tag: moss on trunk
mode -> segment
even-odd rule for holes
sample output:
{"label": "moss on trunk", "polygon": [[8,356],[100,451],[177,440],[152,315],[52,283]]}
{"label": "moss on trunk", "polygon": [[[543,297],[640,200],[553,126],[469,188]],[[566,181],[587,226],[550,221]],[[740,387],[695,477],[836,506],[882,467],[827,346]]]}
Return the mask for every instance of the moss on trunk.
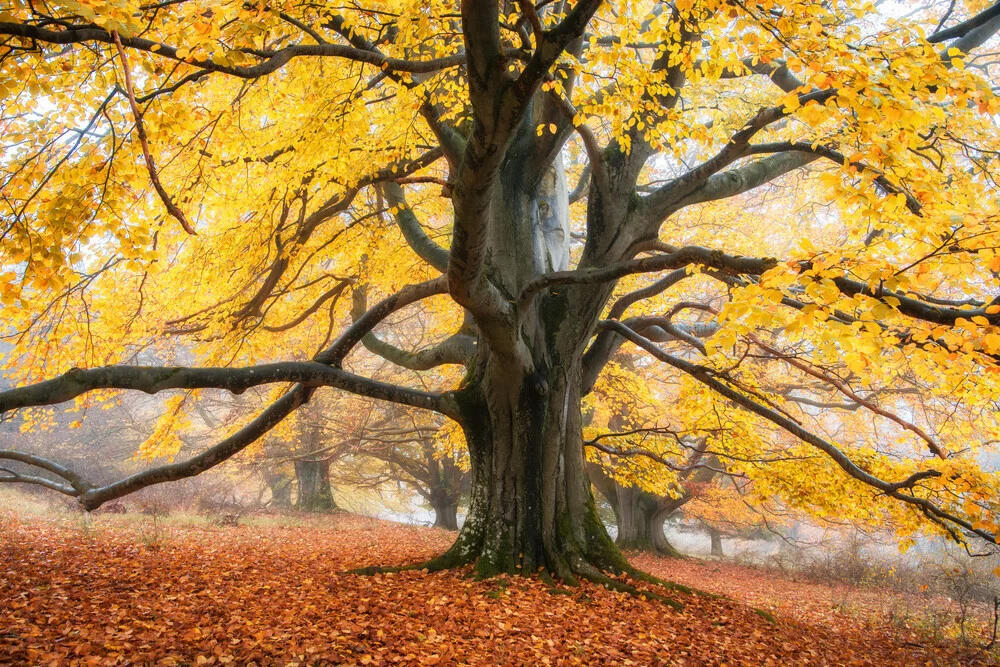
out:
{"label": "moss on trunk", "polygon": [[314,512],[330,512],[338,509],[333,498],[329,472],[329,462],[305,459],[295,460],[295,469],[298,486],[298,495],[296,507],[301,511]]}

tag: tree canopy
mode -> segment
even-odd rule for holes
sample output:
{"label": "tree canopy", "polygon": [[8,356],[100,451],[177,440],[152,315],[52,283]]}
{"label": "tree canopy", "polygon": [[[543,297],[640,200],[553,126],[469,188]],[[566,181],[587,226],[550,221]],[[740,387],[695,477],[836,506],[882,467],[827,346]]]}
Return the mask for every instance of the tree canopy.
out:
{"label": "tree canopy", "polygon": [[[893,525],[903,539],[924,529],[995,546],[1000,523],[995,448],[1000,439],[1000,186],[996,183],[1000,4],[780,0],[368,1],[333,7],[304,3],[103,0],[14,3],[0,13],[0,224],[0,296],[8,390],[0,392],[0,413],[17,412],[23,431],[45,427],[52,404],[86,411],[124,391],[173,392],[143,453],[181,459],[101,487],[80,472],[25,451],[30,433],[10,439],[0,481],[39,483],[80,499],[86,509],[149,485],[197,474],[252,446],[324,386],[450,417],[444,432],[468,444],[473,479],[469,520],[443,564],[477,561],[484,572],[546,569],[566,579],[627,567],[596,522],[585,460],[658,494],[677,496],[691,470],[708,466],[752,483],[752,497],[826,516]],[[186,452],[179,437],[204,391],[241,392],[266,385],[269,405],[199,453]]]}

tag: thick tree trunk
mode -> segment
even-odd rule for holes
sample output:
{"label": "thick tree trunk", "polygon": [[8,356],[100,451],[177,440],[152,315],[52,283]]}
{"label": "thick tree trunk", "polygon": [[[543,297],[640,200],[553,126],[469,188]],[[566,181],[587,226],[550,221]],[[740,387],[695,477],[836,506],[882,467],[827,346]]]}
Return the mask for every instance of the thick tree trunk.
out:
{"label": "thick tree trunk", "polygon": [[627,487],[617,484],[617,507],[616,516],[618,520],[618,535],[615,543],[623,550],[653,551],[655,549],[651,527],[652,514],[655,510],[647,501],[642,491],[634,487]]}
{"label": "thick tree trunk", "polygon": [[676,558],[685,557],[672,546],[665,536],[664,527],[666,519],[683,504],[684,499],[660,498],[634,487],[625,487],[610,477],[597,465],[589,464],[587,468],[594,485],[608,501],[615,514],[618,531],[616,545],[623,550],[645,551]]}
{"label": "thick tree trunk", "polygon": [[722,534],[717,530],[713,528],[709,528],[709,532],[711,541],[711,556],[720,558],[724,557],[724,554],[722,542]]}
{"label": "thick tree trunk", "polygon": [[302,511],[315,512],[328,512],[338,509],[333,499],[329,471],[329,462],[304,459],[295,460],[295,470],[298,483],[298,491],[297,508]]}
{"label": "thick tree trunk", "polygon": [[674,506],[659,510],[651,517],[651,533],[653,538],[654,550],[661,555],[673,558],[685,558],[685,556],[672,545],[666,537],[664,530],[666,519],[677,510]]}
{"label": "thick tree trunk", "polygon": [[435,514],[435,519],[434,526],[448,530],[454,531],[458,530],[457,515],[457,503],[445,500],[438,503],[432,503]]}
{"label": "thick tree trunk", "polygon": [[271,493],[270,507],[277,509],[287,509],[292,507],[292,479],[281,471],[271,468],[264,471],[264,479]]}
{"label": "thick tree trunk", "polygon": [[435,519],[434,526],[454,531],[458,529],[457,516],[458,502],[461,496],[464,473],[451,458],[436,458],[433,445],[428,440],[424,445],[424,454],[427,461],[428,478],[425,480],[427,491],[422,491],[435,513]]}
{"label": "thick tree trunk", "polygon": [[[580,577],[611,582],[601,571],[624,572],[631,569],[598,517],[585,468],[581,419],[582,357],[614,284],[571,286],[537,294],[530,303],[518,302],[518,295],[537,275],[568,269],[570,243],[566,182],[560,158],[537,183],[526,183],[524,174],[534,171],[518,159],[520,142],[516,140],[489,202],[484,275],[492,287],[517,307],[511,319],[491,317],[475,318],[483,342],[461,390],[454,395],[460,407],[472,468],[470,510],[454,547],[431,565],[444,567],[473,561],[478,575],[545,572],[571,583]],[[536,132],[530,123],[522,128],[524,143],[530,143]],[[602,252],[622,253],[616,240]],[[596,252],[592,247],[584,252],[585,259]]]}
{"label": "thick tree trunk", "polygon": [[629,567],[597,516],[584,464],[580,425],[579,378],[561,369],[546,382],[535,376],[521,378],[520,386],[514,388],[495,377],[482,381],[460,393],[473,474],[469,514],[454,547],[443,557],[442,565],[475,561],[477,574],[487,576],[503,572],[528,574],[543,569],[569,582],[577,575],[592,576],[600,570],[622,571]]}
{"label": "thick tree trunk", "polygon": [[656,509],[649,504],[640,489],[623,486],[606,474],[597,464],[587,464],[587,471],[594,484],[610,505],[615,515],[617,530],[616,545],[623,550],[655,551],[651,529],[651,518]]}

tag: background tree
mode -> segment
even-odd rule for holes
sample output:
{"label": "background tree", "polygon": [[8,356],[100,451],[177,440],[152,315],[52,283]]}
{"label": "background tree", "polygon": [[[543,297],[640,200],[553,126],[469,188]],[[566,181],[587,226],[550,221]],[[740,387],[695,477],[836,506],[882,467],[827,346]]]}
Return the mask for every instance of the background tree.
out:
{"label": "background tree", "polygon": [[399,426],[367,433],[363,438],[358,451],[360,455],[375,459],[381,463],[383,469],[379,471],[379,480],[392,482],[415,491],[434,512],[434,526],[450,530],[458,530],[458,509],[463,493],[467,493],[469,480],[467,452],[451,447],[449,443],[441,443],[438,435],[439,427],[429,426]]}
{"label": "background tree", "polygon": [[[1000,306],[996,303],[997,191],[991,167],[998,137],[989,43],[1000,26],[1000,5],[916,6],[905,18],[883,15],[864,1],[827,5],[795,0],[749,5],[713,0],[676,2],[420,2],[380,1],[342,11],[306,4],[79,4],[63,7],[16,2],[0,18],[4,141],[2,286],[6,335],[18,343],[6,362],[20,387],[0,393],[1,412],[80,400],[96,389],[186,392],[170,399],[156,438],[169,441],[205,388],[239,392],[263,384],[298,383],[219,443],[194,456],[100,487],[56,462],[8,449],[0,457],[46,471],[45,483],[91,508],[146,486],[198,474],[248,447],[326,386],[445,415],[461,425],[473,468],[469,516],[453,548],[429,567],[475,562],[478,573],[548,571],[569,582],[581,577],[616,585],[601,570],[631,570],[597,519],[585,466],[581,401],[625,341],[687,379],[688,405],[740,407],[724,417],[748,436],[749,460],[764,460],[779,429],[799,440],[756,483],[817,513],[847,504],[909,532],[928,528],[996,544],[997,479],[980,462],[995,436],[968,445],[967,434],[996,434]],[[866,437],[832,437],[791,411],[760,382],[780,366],[848,396],[880,420]],[[406,368],[425,369],[419,390],[374,379],[371,360],[347,356],[378,324],[419,300],[436,325],[413,349],[391,340],[377,353]],[[932,404],[959,403],[962,417],[941,422],[915,404],[883,407],[866,393],[869,386],[899,386],[915,375]],[[384,296],[335,336],[347,314],[340,297],[358,283]],[[676,328],[675,315],[715,310],[716,332],[705,342]],[[710,290],[722,307],[680,301],[658,308],[689,280]],[[151,347],[178,366],[139,367],[139,353]],[[741,218],[737,226],[692,225],[693,220]],[[661,346],[649,338],[657,327],[675,339]],[[43,480],[10,471],[5,481]],[[40,116],[40,102],[59,110]]]}

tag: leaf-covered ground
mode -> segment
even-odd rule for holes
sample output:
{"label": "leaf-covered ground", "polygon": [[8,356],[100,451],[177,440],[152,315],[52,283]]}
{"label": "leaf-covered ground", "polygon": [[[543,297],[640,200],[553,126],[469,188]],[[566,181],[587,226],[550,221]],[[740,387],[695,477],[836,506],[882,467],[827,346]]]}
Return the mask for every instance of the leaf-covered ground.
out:
{"label": "leaf-covered ground", "polygon": [[[410,572],[372,576],[346,575],[344,570],[374,564],[403,564],[422,560],[447,548],[454,534],[344,515],[317,520],[224,528],[210,525],[150,525],[149,518],[99,517],[85,530],[78,521],[28,520],[0,511],[0,664],[26,665],[119,664],[385,664],[788,665],[912,665],[989,664],[983,653],[962,653],[957,646],[934,646],[923,637],[894,629],[865,626],[829,611],[829,603],[798,584],[780,579],[747,580],[761,574],[742,568],[640,557],[637,562],[658,575],[735,596],[727,599],[669,590],[683,609],[586,584],[573,589],[553,589],[536,579],[470,580],[465,570],[439,573]],[[774,621],[751,606],[776,608]]]}

